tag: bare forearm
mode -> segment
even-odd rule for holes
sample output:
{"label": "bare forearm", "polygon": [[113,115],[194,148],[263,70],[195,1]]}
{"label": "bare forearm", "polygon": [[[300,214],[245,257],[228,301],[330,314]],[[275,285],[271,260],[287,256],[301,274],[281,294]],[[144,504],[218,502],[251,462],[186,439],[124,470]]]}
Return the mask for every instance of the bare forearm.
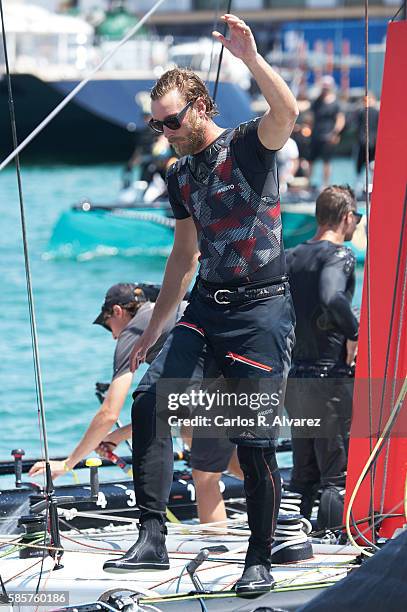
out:
{"label": "bare forearm", "polygon": [[106,436],[110,431],[115,421],[113,416],[104,411],[99,411],[92,420],[86,432],[79,443],[74,450],[68,457],[66,461],[67,465],[70,469],[74,468],[76,464],[92,452]]}
{"label": "bare forearm", "polygon": [[295,98],[287,85],[280,75],[271,67],[261,55],[257,53],[252,59],[245,61],[268,104],[270,108],[269,113],[273,115],[274,120],[283,122],[291,119],[294,122],[298,114],[298,107]]}
{"label": "bare forearm", "polygon": [[156,330],[161,331],[166,321],[171,315],[182,300],[187,291],[195,273],[197,264],[197,255],[189,257],[179,257],[173,251],[168,259],[161,289],[154,308],[149,327]]}

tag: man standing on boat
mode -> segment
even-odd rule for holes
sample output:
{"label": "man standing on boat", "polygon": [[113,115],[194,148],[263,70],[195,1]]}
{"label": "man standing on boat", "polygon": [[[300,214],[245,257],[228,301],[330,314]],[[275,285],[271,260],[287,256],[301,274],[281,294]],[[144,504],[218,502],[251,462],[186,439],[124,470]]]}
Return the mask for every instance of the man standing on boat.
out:
{"label": "man standing on boat", "polygon": [[[152,129],[164,134],[181,158],[167,174],[169,197],[176,220],[174,245],[168,260],[162,287],[150,324],[133,349],[133,369],[144,361],[148,348],[156,341],[165,322],[182,298],[194,275],[199,256],[199,274],[189,305],[135,393],[132,416],[133,434],[133,471],[137,504],[141,510],[139,539],[123,558],[106,561],[105,571],[116,572],[170,568],[165,543],[165,511],[172,479],[172,445],[170,436],[157,435],[156,406],[161,382],[170,379],[181,379],[195,383],[202,374],[202,353],[208,349],[225,378],[254,385],[259,381],[278,386],[280,392],[290,366],[294,316],[285,270],[275,153],[288,139],[298,114],[297,104],[287,85],[259,54],[250,28],[238,17],[228,14],[222,17],[229,27],[229,40],[217,32],[213,34],[234,55],[246,64],[270,106],[262,117],[225,131],[212,121],[217,110],[202,80],[190,70],[176,69],[165,72],[152,89]],[[275,582],[269,572],[272,539],[279,507],[281,482],[275,455],[276,431],[269,429],[260,437],[248,427],[233,440],[238,443],[238,456],[244,475],[250,536],[244,571],[235,588],[238,594],[267,592]]]}
{"label": "man standing on boat", "polygon": [[350,248],[343,243],[351,240],[362,215],[357,212],[357,203],[353,192],[348,186],[331,186],[322,191],[316,201],[317,232],[314,238],[292,249],[287,252],[287,263],[296,316],[296,344],[293,351],[293,363],[286,395],[286,408],[291,418],[321,417],[324,426],[319,435],[307,435],[303,437],[296,428],[292,428],[293,468],[290,489],[302,495],[301,514],[309,519],[318,489],[323,489],[317,523],[320,528],[333,527],[342,524],[343,500],[339,491],[344,488],[352,404],[353,382],[353,368],[357,346],[358,322],[352,310],[352,302],[355,286],[355,258]]}

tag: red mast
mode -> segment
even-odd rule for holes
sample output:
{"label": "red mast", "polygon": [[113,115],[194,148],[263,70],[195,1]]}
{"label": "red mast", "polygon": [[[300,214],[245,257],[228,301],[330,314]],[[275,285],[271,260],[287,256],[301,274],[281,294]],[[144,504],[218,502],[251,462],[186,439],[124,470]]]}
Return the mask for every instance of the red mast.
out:
{"label": "red mast", "polygon": [[[357,481],[403,389],[407,373],[407,290],[406,286],[407,240],[406,218],[407,194],[407,21],[390,24],[388,30],[371,208],[369,223],[369,239],[362,304],[358,359],[357,364],[345,504],[345,515]],[[407,470],[407,398],[402,405],[387,442],[359,488],[352,507],[354,521],[370,516],[372,512],[400,515],[384,519],[380,530],[380,536],[390,537],[396,528],[406,522],[404,502]],[[359,527],[371,541],[372,531],[365,532],[369,522]]]}

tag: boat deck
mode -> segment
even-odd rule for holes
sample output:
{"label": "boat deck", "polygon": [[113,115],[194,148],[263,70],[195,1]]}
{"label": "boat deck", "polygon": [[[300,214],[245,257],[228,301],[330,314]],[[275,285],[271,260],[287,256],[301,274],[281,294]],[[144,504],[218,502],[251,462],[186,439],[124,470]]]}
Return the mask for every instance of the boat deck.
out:
{"label": "boat deck", "polygon": [[[61,533],[61,540],[65,550],[62,561],[63,568],[53,571],[54,561],[50,556],[46,556],[43,566],[40,591],[63,591],[69,593],[69,605],[95,601],[106,591],[129,589],[140,593],[160,609],[169,602],[159,598],[177,593],[188,594],[195,589],[186,571],[186,565],[201,549],[208,548],[211,554],[196,572],[206,589],[217,592],[214,598],[217,602],[222,601],[222,607],[217,609],[240,609],[233,594],[228,592],[242,572],[247,543],[247,532],[238,521],[227,533],[203,531],[200,525],[169,525],[167,544],[170,560],[170,569],[166,571],[141,571],[134,573],[113,574],[104,572],[102,567],[105,560],[123,554],[138,537],[135,529],[117,529],[103,533]],[[314,558],[302,562],[273,566],[272,571],[276,584],[272,595],[281,600],[282,594],[297,590],[306,591],[308,597],[320,589],[346,576],[350,568],[349,564],[358,553],[356,548],[317,544],[313,546]],[[33,591],[37,586],[41,568],[41,558],[20,559],[17,550],[0,560],[0,573],[8,591]],[[1,547],[6,552],[5,543],[11,540],[3,536],[0,540]],[[190,601],[189,610],[200,609],[198,600],[193,606]],[[178,597],[171,605],[171,610],[182,601]]]}

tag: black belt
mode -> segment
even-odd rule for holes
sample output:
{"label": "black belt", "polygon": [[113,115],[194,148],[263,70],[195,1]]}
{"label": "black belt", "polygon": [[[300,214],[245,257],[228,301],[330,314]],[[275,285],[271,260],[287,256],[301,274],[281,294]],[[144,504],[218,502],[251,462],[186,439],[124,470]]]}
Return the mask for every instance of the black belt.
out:
{"label": "black belt", "polygon": [[301,364],[295,365],[293,363],[289,376],[293,378],[354,378],[355,374],[355,366],[349,366],[345,364],[341,365],[336,364],[328,365],[321,365]]}
{"label": "black belt", "polygon": [[214,300],[217,304],[224,305],[235,303],[241,303],[252,300],[261,299],[282,295],[288,292],[289,288],[287,277],[281,277],[273,281],[266,281],[263,283],[254,283],[242,286],[228,287],[211,286],[204,281],[199,279],[197,283],[197,287],[199,294],[205,298]]}

